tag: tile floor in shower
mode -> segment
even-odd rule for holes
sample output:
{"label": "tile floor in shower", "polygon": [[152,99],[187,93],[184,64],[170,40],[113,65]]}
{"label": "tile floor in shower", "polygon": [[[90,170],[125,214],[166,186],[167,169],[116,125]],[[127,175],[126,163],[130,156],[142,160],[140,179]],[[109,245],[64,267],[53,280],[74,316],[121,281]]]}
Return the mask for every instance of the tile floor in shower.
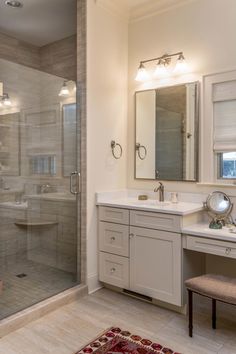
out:
{"label": "tile floor in shower", "polygon": [[[25,255],[19,256],[10,256],[4,259],[4,263],[0,262],[0,279],[3,280],[3,291],[0,295],[0,320],[34,304],[54,295],[66,289],[77,285],[75,274],[71,273],[46,265],[41,264],[27,259]],[[19,277],[16,275],[22,275]]]}

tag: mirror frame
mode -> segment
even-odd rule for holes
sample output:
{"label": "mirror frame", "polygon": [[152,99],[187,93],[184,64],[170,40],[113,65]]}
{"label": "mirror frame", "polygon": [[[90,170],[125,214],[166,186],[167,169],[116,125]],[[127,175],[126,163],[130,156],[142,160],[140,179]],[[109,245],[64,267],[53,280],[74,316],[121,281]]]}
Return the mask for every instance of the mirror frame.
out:
{"label": "mirror frame", "polygon": [[[134,180],[153,181],[157,181],[180,182],[196,183],[199,182],[199,155],[200,137],[199,130],[200,132],[199,125],[200,121],[199,117],[200,89],[200,81],[190,81],[188,82],[180,83],[172,85],[162,86],[152,88],[144,90],[139,90],[134,92],[134,147],[133,145],[134,153]],[[156,90],[154,91],[164,88],[168,88],[178,86],[185,85],[188,84],[196,84],[195,108],[195,123],[194,121],[196,138],[195,144],[196,148],[195,155],[195,161],[196,159],[194,166],[195,171],[196,179],[192,180],[175,180],[169,179],[149,178],[137,177],[136,172],[136,148],[135,150],[136,143],[137,129],[136,110],[137,94],[143,92],[151,91]]]}
{"label": "mirror frame", "polygon": [[[223,217],[231,213],[233,204],[232,203],[230,197],[225,193],[221,191],[215,191],[211,193],[210,193],[207,198],[205,204],[207,208],[211,213],[216,215],[217,216],[221,216]],[[218,194],[218,193],[227,198],[227,199],[229,203],[228,209],[223,212],[220,212],[215,210],[211,208],[210,203],[211,197],[212,199],[214,195]]]}

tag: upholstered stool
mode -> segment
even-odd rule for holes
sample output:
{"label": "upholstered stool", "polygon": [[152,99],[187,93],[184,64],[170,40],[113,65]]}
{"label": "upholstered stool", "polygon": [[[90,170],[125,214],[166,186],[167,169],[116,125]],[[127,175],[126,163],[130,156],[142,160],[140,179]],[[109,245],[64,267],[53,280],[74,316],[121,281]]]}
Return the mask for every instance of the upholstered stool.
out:
{"label": "upholstered stool", "polygon": [[188,291],[188,300],[189,322],[189,336],[192,337],[193,325],[193,293],[195,293],[212,299],[212,328],[216,330],[216,301],[218,301],[230,304],[236,305],[236,278],[231,278],[223,276],[211,274],[207,274],[186,280],[185,284]]}

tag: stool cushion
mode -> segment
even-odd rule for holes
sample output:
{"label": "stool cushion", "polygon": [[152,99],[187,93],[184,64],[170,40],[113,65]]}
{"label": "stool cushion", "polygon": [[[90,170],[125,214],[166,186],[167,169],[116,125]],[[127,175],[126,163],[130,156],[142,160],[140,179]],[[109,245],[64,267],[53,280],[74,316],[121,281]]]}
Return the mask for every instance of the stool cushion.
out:
{"label": "stool cushion", "polygon": [[232,304],[236,304],[236,278],[232,278],[224,276],[211,274],[204,275],[189,279],[185,281],[186,288],[192,291],[208,297],[213,298],[217,300]]}

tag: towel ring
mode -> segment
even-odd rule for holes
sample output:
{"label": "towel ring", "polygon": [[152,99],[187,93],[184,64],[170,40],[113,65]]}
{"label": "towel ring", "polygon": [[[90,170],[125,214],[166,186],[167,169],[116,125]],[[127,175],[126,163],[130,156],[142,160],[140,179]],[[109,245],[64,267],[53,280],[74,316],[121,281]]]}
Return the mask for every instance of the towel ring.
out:
{"label": "towel ring", "polygon": [[[112,139],[111,144],[112,154],[115,159],[119,159],[122,157],[123,149],[122,151],[122,146],[118,143],[117,143],[113,140]],[[120,151],[119,155],[116,155],[115,150],[115,148],[118,146],[120,150]]]}
{"label": "towel ring", "polygon": [[[146,158],[147,154],[147,150],[145,146],[140,144],[141,143],[136,143],[135,148],[136,152],[137,150],[138,156],[141,160],[144,160]],[[141,153],[141,149],[143,149],[143,156]]]}

